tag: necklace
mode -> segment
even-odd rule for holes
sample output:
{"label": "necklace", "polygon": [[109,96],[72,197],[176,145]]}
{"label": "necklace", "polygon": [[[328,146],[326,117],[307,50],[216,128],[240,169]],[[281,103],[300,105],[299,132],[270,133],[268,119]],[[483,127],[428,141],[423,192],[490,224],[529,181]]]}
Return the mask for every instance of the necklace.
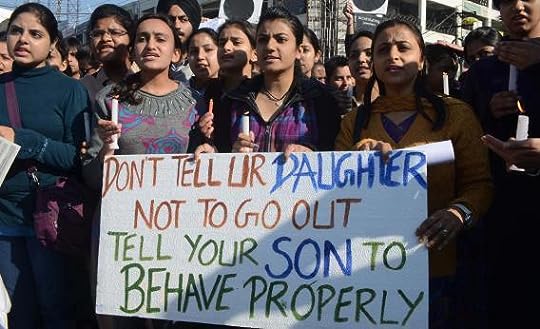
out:
{"label": "necklace", "polygon": [[269,90],[264,87],[263,88],[261,92],[265,95],[267,99],[271,101],[278,107],[282,105],[285,98],[288,94],[288,92],[287,92],[280,97],[277,97],[272,94]]}

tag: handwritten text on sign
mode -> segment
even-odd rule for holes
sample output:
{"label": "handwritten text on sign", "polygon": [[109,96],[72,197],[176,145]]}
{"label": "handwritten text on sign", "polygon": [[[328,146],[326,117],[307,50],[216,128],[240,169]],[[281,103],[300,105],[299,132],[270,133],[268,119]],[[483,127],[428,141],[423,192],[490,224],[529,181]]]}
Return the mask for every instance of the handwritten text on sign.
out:
{"label": "handwritten text on sign", "polygon": [[427,185],[425,154],[414,151],[397,151],[385,162],[376,152],[335,152],[294,154],[284,163],[281,153],[205,155],[195,163],[189,155],[147,155],[110,157],[105,161],[99,259],[97,309],[99,313],[270,328],[356,327],[369,328],[404,327],[427,328],[427,252],[415,239],[414,230],[426,216]]}

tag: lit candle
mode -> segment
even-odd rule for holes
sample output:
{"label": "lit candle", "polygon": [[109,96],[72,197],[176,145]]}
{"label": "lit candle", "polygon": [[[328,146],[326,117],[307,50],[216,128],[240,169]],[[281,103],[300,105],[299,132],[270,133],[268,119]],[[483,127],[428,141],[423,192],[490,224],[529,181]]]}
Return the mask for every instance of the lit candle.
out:
{"label": "lit candle", "polygon": [[89,142],[91,137],[90,130],[90,122],[89,113],[87,112],[83,112],[84,123],[85,133],[85,141],[88,142]]}
{"label": "lit candle", "polygon": [[[517,106],[520,114],[518,116],[515,139],[518,140],[525,140],[528,138],[529,118],[528,116],[524,114],[525,112],[521,105],[520,101],[518,99],[517,103]],[[524,169],[518,167],[512,164],[509,168],[510,170],[517,171],[524,171]]]}
{"label": "lit candle", "polygon": [[211,99],[209,100],[208,111],[209,113],[213,113],[213,99]]}
{"label": "lit candle", "polygon": [[450,95],[449,90],[449,85],[448,74],[445,72],[444,71],[442,75],[443,79],[443,93],[446,95]]}
{"label": "lit candle", "polygon": [[521,104],[518,99],[517,104],[517,105],[519,112],[516,131],[516,137],[515,135],[516,140],[524,140],[528,138],[529,118],[528,116],[524,114],[525,112],[521,105]]}
{"label": "lit candle", "polygon": [[[112,98],[111,107],[111,120],[113,123],[118,124],[118,99],[114,98]],[[117,149],[119,148],[118,143],[118,135],[116,134],[112,136],[112,141],[111,146],[110,144],[111,149]]]}
{"label": "lit candle", "polygon": [[508,90],[511,91],[517,91],[517,69],[515,65],[510,64],[509,67],[509,71]]}
{"label": "lit candle", "polygon": [[529,117],[525,115],[519,115],[518,118],[516,133],[516,140],[526,140],[528,137],[528,135]]}
{"label": "lit candle", "polygon": [[241,121],[241,130],[243,134],[249,135],[250,129],[250,119],[249,112],[245,112],[242,116]]}

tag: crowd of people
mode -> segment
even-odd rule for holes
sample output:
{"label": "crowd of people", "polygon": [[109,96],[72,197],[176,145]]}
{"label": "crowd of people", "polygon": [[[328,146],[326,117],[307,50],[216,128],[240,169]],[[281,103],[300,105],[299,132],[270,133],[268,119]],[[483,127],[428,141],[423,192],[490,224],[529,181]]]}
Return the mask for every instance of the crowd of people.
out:
{"label": "crowd of people", "polygon": [[[21,149],[0,190],[0,274],[13,305],[8,316],[10,329],[53,328],[202,328],[223,326],[98,315],[94,314],[100,219],[99,202],[94,212],[90,247],[85,257],[74,257],[40,245],[31,224],[37,185],[52,185],[58,177],[75,173],[99,197],[104,159],[111,155],[174,153],[258,152],[270,152],[357,151],[380,151],[386,156],[395,149],[448,140],[453,143],[455,161],[428,167],[428,215],[414,232],[429,250],[429,328],[490,328],[509,320],[516,325],[527,313],[521,294],[531,289],[535,271],[517,263],[520,253],[532,261],[535,237],[533,225],[538,215],[535,205],[540,185],[540,0],[494,0],[504,26],[504,36],[491,27],[481,27],[468,33],[463,48],[445,43],[426,44],[419,29],[408,22],[394,19],[379,24],[374,32],[355,30],[351,1],[342,9],[347,19],[346,56],[335,56],[321,62],[322,49],[315,33],[282,7],[267,8],[255,26],[245,21],[228,20],[217,29],[199,28],[203,16],[197,0],[160,0],[155,11],[136,20],[118,5],[104,4],[94,9],[89,22],[89,45],[82,45],[75,37],[63,38],[53,13],[40,3],[26,3],[14,9],[5,32],[0,32],[0,137],[20,145]],[[516,124],[521,111],[529,117],[528,138],[516,140]],[[19,105],[21,128],[11,122],[9,102]],[[244,116],[249,116],[249,134],[241,130]],[[118,120],[112,118],[113,103],[118,105]],[[16,93],[7,92],[12,82]],[[504,303],[505,312],[495,311]],[[38,169],[30,174],[29,165]]]}

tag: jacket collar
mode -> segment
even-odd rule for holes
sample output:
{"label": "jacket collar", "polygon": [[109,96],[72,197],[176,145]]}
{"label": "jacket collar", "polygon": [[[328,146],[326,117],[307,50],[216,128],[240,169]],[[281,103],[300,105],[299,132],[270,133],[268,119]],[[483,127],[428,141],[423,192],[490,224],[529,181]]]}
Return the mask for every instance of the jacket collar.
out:
{"label": "jacket collar", "polygon": [[[293,82],[289,90],[288,100],[294,96],[302,99],[307,99],[314,98],[321,94],[321,90],[323,86],[319,81],[299,75],[295,75]],[[263,88],[264,78],[263,73],[250,79],[245,80],[239,87],[234,90],[229,92],[226,96],[233,99],[244,100],[250,100],[254,101],[258,92]]]}

